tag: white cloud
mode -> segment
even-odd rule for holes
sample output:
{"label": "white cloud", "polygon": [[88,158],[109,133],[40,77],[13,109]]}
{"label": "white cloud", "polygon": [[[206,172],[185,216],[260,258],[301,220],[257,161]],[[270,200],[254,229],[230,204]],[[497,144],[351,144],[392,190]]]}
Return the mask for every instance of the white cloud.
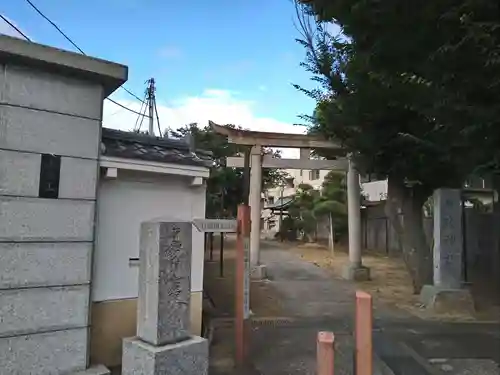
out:
{"label": "white cloud", "polygon": [[167,46],[165,47],[164,47],[159,50],[159,54],[161,57],[169,59],[178,58],[182,56],[182,52],[178,47],[174,46]]}
{"label": "white cloud", "polygon": [[[305,132],[305,128],[271,118],[256,116],[253,112],[253,102],[236,98],[237,93],[225,90],[213,89],[206,89],[201,96],[191,96],[179,99],[166,105],[157,99],[157,106],[162,130],[168,127],[174,130],[190,123],[198,123],[200,127],[207,126],[209,119],[219,124],[235,124],[247,129],[259,131],[300,134]],[[132,130],[138,116],[106,100],[104,105],[103,126],[123,130]],[[116,100],[122,104],[136,111],[140,111],[140,102],[130,100]],[[298,150],[290,149],[283,149],[282,153],[284,157],[298,158]],[[149,127],[145,118],[141,129],[145,130]],[[155,130],[157,133],[157,126],[155,120]]]}
{"label": "white cloud", "polygon": [[[21,33],[20,33],[14,28],[5,21],[2,19],[0,19],[0,34],[2,34],[10,36],[19,38],[24,39],[24,38]],[[14,22],[10,19],[8,17],[4,16],[11,23],[15,26],[22,31],[20,27]],[[26,35],[24,31],[22,32]]]}

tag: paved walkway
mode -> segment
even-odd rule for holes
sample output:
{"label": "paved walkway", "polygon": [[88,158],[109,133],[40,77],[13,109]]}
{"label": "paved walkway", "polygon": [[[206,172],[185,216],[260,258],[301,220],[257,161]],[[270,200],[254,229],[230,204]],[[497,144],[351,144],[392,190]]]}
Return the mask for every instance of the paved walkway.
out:
{"label": "paved walkway", "polygon": [[[268,268],[269,282],[281,296],[281,302],[287,314],[286,319],[254,321],[252,332],[252,351],[253,373],[265,375],[314,375],[316,370],[316,336],[318,331],[325,330],[334,331],[336,339],[335,375],[353,375],[353,348],[354,286],[351,282],[334,280],[328,272],[288,252],[279,243],[263,242],[261,260]],[[446,374],[469,375],[499,375],[500,351],[500,330],[497,325],[475,324],[451,324],[429,323],[393,310],[380,307],[375,310],[374,335],[374,344],[376,357],[375,374],[414,375],[438,375]]]}
{"label": "paved walkway", "polygon": [[323,270],[288,253],[278,248],[272,248],[272,243],[267,245],[262,253],[261,262],[267,265],[268,277],[274,288],[281,294],[283,309],[290,321],[279,322],[274,326],[254,326],[252,338],[254,345],[253,356],[257,370],[263,374],[297,374],[306,375],[315,373],[316,335],[318,331],[330,329],[333,322],[337,343],[337,348],[343,348],[347,350],[338,350],[336,358],[339,375],[352,373],[352,361],[348,353],[352,345],[352,339],[348,333],[353,310],[352,298],[354,291],[351,285],[347,283],[332,283],[331,278]]}
{"label": "paved walkway", "polygon": [[[278,244],[271,242],[264,242],[261,262],[267,265],[269,281],[282,297],[283,307],[290,319],[288,322],[279,322],[274,326],[254,326],[253,337],[254,348],[253,355],[255,367],[261,374],[270,375],[303,375],[316,374],[316,336],[318,331],[325,330],[334,331],[336,339],[335,359],[336,375],[353,374],[353,347],[352,330],[353,326],[355,289],[352,283],[341,280],[332,280],[332,276],[324,270],[289,253]],[[387,310],[384,315],[397,316]],[[377,373],[383,373],[379,367]],[[377,362],[378,367],[383,365]],[[260,343],[266,343],[265,347]]]}

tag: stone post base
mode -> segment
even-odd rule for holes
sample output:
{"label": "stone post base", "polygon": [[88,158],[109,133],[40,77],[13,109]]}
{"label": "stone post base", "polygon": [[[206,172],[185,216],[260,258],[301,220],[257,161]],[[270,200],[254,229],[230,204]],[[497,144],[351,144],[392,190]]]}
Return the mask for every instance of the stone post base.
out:
{"label": "stone post base", "polygon": [[265,265],[259,264],[261,265],[256,265],[251,267],[251,273],[250,275],[251,279],[256,280],[262,280],[266,278],[267,274]]}
{"label": "stone post base", "polygon": [[85,370],[74,373],[71,375],[110,375],[111,373],[109,369],[102,365],[98,365],[89,368]]}
{"label": "stone post base", "polygon": [[196,336],[192,336],[191,338],[177,343],[160,346],[155,346],[145,342],[138,338],[128,338],[123,340],[122,375],[161,375],[165,374],[192,375],[208,375],[209,348],[207,339]]}
{"label": "stone post base", "polygon": [[370,280],[370,270],[368,267],[362,266],[357,266],[350,264],[346,264],[348,265],[345,265],[342,271],[342,277],[347,280],[358,281],[366,281]]}
{"label": "stone post base", "polygon": [[437,287],[432,285],[426,285],[421,289],[420,300],[427,308],[432,309],[436,312],[441,313],[466,313],[473,314],[475,310],[473,299],[469,290],[465,289],[449,289],[441,287]]}

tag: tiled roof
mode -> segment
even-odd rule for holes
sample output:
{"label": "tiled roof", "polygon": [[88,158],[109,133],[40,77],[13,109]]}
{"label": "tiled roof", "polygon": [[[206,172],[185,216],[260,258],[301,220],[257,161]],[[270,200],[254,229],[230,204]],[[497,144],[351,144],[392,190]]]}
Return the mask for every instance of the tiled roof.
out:
{"label": "tiled roof", "polygon": [[266,206],[265,205],[265,209],[275,210],[286,209],[290,206],[293,201],[294,201],[295,197],[291,196],[293,197],[290,197],[278,198],[274,204],[270,204]]}
{"label": "tiled roof", "polygon": [[180,139],[174,139],[155,137],[150,136],[146,134],[141,134],[116,130],[107,128],[102,128],[102,155],[107,156],[170,163],[209,167],[212,162],[210,158],[211,153],[206,151],[200,151],[192,152],[187,142]]}

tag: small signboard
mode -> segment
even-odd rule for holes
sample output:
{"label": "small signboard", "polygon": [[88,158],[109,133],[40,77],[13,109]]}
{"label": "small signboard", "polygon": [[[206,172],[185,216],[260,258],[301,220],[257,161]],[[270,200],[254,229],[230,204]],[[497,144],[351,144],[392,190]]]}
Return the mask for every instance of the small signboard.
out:
{"label": "small signboard", "polygon": [[250,315],[250,238],[245,236],[244,241],[244,267],[243,290],[243,318],[248,319]]}
{"label": "small signboard", "polygon": [[237,232],[237,220],[227,219],[194,219],[193,224],[199,232],[212,232],[216,233],[227,232]]}

